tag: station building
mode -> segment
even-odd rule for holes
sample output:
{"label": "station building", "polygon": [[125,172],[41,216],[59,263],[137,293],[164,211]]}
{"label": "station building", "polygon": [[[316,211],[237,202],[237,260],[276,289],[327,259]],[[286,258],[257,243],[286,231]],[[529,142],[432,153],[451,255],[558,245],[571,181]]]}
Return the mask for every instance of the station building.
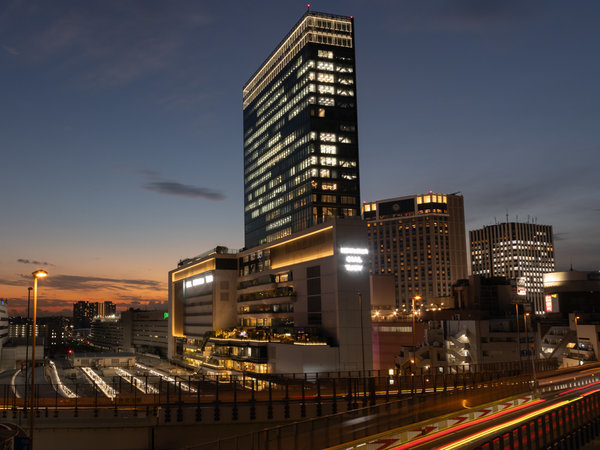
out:
{"label": "station building", "polygon": [[213,373],[296,373],[372,369],[370,321],[370,295],[366,225],[357,217],[335,219],[276,241],[233,253],[223,247],[183,262],[169,273],[169,358],[173,361]]}

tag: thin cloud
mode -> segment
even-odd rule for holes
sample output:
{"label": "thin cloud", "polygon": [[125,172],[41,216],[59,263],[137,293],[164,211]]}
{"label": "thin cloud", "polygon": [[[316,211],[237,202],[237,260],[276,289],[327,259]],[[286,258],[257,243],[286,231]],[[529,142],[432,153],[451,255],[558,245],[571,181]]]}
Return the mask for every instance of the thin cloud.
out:
{"label": "thin cloud", "polygon": [[[119,292],[143,289],[156,290],[161,290],[165,289],[164,284],[155,280],[110,278],[70,275],[59,274],[50,276],[43,281],[44,289],[52,289],[70,291],[84,291],[105,290]],[[15,286],[27,286],[31,284],[32,275],[20,274],[17,279],[0,279],[0,285]]]}
{"label": "thin cloud", "polygon": [[429,2],[406,2],[402,5],[400,15],[391,14],[388,28],[394,32],[437,32],[441,31],[460,32],[477,32],[530,19],[533,15],[534,6],[518,0],[506,0],[498,2],[475,0],[440,0]]}
{"label": "thin cloud", "polygon": [[220,192],[206,188],[187,185],[175,182],[162,181],[160,182],[153,182],[143,185],[144,189],[162,194],[194,198],[202,198],[210,200],[224,200],[226,196]]}
{"label": "thin cloud", "polygon": [[147,169],[142,169],[137,172],[145,178],[154,179],[160,178],[160,176],[159,172],[153,170]]}
{"label": "thin cloud", "polygon": [[17,56],[19,55],[19,52],[15,49],[11,47],[4,45],[1,46],[1,47],[6,53],[10,55]]}
{"label": "thin cloud", "polygon": [[[37,64],[51,63],[57,70],[78,78],[85,86],[104,87],[121,86],[148,75],[171,70],[178,65],[176,61],[184,54],[189,43],[189,33],[209,23],[211,19],[196,2],[185,2],[172,9],[171,5],[152,2],[72,2],[66,7],[58,7],[53,3],[34,0],[30,2],[15,2],[7,13],[0,15],[0,39],[18,39],[27,60]],[[14,54],[16,50],[4,45],[4,51]]]}
{"label": "thin cloud", "polygon": [[47,262],[38,261],[36,260],[32,260],[21,258],[20,258],[16,260],[18,263],[34,265],[39,266],[51,266],[51,264]]}

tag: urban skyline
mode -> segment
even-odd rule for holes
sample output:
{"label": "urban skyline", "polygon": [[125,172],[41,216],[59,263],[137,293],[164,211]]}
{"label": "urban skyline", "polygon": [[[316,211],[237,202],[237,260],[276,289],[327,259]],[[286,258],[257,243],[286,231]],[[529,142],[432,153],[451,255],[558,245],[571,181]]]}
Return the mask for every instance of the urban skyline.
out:
{"label": "urban skyline", "polygon": [[[176,260],[195,255],[218,242],[236,249],[243,246],[242,184],[239,179],[243,156],[239,88],[274,42],[303,12],[303,7],[265,3],[271,17],[267,26],[256,28],[262,10],[241,3],[235,11],[183,2],[177,11],[155,5],[81,4],[57,1],[51,11],[41,3],[26,10],[16,2],[6,4],[0,13],[0,57],[7,70],[0,77],[11,89],[2,110],[2,146],[8,150],[2,172],[3,223],[0,286],[12,310],[25,306],[30,273],[41,266],[51,274],[40,286],[40,310],[69,310],[74,300],[111,300],[125,307],[166,301],[166,274]],[[467,230],[504,220],[504,214],[554,226],[557,269],[597,269],[598,241],[594,232],[596,180],[594,170],[598,147],[595,133],[598,63],[594,56],[599,37],[595,25],[600,9],[591,3],[575,7],[552,2],[525,4],[513,2],[484,6],[469,1],[418,6],[333,2],[313,5],[315,10],[355,16],[357,39],[357,77],[362,199],[372,201],[428,191],[464,193]],[[235,26],[248,37],[242,42],[227,31]],[[198,48],[198,42],[216,36],[215,45]]]}

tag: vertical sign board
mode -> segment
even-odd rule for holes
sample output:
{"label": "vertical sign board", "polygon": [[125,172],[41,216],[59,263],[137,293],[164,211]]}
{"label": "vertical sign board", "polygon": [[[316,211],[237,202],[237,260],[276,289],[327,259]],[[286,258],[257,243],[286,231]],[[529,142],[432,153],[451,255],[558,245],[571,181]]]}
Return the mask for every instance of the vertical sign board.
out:
{"label": "vertical sign board", "polygon": [[518,278],[517,279],[517,283],[516,288],[517,292],[516,292],[518,296],[524,296],[527,294],[526,287],[526,282],[527,278],[525,277],[520,277]]}
{"label": "vertical sign board", "polygon": [[558,295],[556,294],[548,294],[544,296],[545,300],[545,309],[547,313],[552,312],[559,312],[558,301]]}

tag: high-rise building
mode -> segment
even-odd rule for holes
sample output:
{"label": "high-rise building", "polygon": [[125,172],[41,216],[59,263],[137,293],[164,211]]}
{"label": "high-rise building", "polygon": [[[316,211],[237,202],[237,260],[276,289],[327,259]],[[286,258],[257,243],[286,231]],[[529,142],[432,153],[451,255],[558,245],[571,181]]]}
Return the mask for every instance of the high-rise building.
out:
{"label": "high-rise building", "polygon": [[102,303],[97,302],[80,301],[73,303],[73,324],[75,328],[90,328],[92,321],[96,318],[114,316],[116,313],[116,305],[111,301],[106,301]]}
{"label": "high-rise building", "polygon": [[426,194],[409,196],[363,203],[363,217],[367,222],[371,261],[371,273],[394,275],[398,307],[410,308],[412,298],[419,297],[424,304],[443,303],[441,299],[452,295],[452,284],[468,276],[464,212],[464,200],[461,195],[453,194],[430,193]]}
{"label": "high-rise building", "polygon": [[245,244],[247,248],[267,243],[326,221],[331,217],[358,216],[360,207],[355,66],[353,18],[308,11],[293,28],[243,87]]}
{"label": "high-rise building", "polygon": [[471,257],[472,271],[473,275],[481,275],[487,277],[505,277],[514,281],[516,285],[516,295],[522,297],[524,303],[531,303],[536,314],[545,314],[543,287],[543,274],[553,272],[555,268],[552,227],[548,225],[541,225],[532,223],[504,222],[470,231]]}
{"label": "high-rise building", "polygon": [[73,324],[75,328],[90,328],[91,322],[97,314],[97,303],[92,303],[85,301],[80,301],[73,303]]}

